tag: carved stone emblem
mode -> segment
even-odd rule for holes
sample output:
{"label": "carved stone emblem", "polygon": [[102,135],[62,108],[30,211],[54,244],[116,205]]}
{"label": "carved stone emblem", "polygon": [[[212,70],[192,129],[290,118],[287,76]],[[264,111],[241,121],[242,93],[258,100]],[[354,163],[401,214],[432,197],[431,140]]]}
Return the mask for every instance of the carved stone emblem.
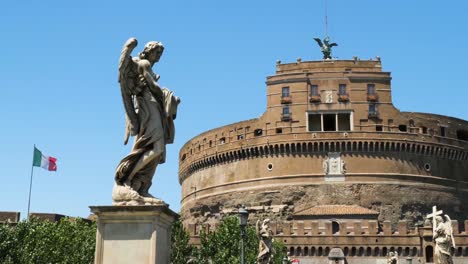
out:
{"label": "carved stone emblem", "polygon": [[325,103],[333,103],[333,92],[331,91],[325,91]]}
{"label": "carved stone emblem", "polygon": [[322,164],[324,173],[326,175],[344,175],[346,172],[346,162],[342,159],[341,158],[341,153],[339,152],[329,152],[328,154],[328,158],[324,160]]}

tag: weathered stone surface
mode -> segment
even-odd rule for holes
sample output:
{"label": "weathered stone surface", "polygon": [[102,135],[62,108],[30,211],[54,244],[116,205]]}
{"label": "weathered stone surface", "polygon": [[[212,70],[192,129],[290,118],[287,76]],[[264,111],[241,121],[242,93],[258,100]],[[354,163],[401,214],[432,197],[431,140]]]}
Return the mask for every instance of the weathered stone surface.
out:
{"label": "weathered stone surface", "polygon": [[97,233],[95,259],[95,264],[124,264],[131,263],[154,264],[170,264],[171,224],[175,221],[177,214],[170,210],[167,206],[162,205],[160,206],[90,206],[91,210],[97,217],[98,226]]}

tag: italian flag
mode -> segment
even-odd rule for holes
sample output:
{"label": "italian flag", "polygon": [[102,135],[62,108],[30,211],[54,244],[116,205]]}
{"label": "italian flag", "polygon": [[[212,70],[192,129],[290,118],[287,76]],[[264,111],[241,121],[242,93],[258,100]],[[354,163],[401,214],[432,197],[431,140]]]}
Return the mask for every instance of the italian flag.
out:
{"label": "italian flag", "polygon": [[49,171],[56,171],[57,167],[56,165],[56,161],[57,159],[53,157],[43,155],[41,151],[34,147],[34,153],[33,162],[33,166],[40,167],[41,167]]}

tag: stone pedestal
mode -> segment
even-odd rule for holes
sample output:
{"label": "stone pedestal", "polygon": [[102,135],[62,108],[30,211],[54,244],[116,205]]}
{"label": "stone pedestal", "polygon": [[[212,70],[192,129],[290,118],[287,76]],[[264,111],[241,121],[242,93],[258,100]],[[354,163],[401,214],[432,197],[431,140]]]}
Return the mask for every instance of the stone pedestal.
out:
{"label": "stone pedestal", "polygon": [[153,264],[170,264],[171,224],[177,219],[177,214],[170,210],[167,205],[149,205],[147,206],[90,206],[91,210],[97,217],[97,230],[95,260],[95,264],[125,264],[130,263]]}

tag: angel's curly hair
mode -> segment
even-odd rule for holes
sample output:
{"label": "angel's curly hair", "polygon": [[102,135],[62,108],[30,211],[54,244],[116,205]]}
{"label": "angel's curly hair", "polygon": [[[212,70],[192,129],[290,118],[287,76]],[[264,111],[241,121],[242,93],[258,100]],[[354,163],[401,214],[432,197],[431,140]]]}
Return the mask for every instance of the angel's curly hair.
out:
{"label": "angel's curly hair", "polygon": [[157,52],[161,54],[163,52],[164,48],[163,44],[161,42],[155,41],[149,41],[145,46],[142,52],[139,53],[140,60],[141,59],[146,59],[148,54],[152,52],[153,50],[157,50]]}

